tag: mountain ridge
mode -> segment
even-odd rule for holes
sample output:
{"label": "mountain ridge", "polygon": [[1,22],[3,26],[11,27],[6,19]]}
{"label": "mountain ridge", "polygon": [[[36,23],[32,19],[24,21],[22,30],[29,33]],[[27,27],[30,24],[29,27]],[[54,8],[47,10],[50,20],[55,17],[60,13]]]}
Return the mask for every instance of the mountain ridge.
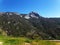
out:
{"label": "mountain ridge", "polygon": [[20,37],[21,36],[33,39],[37,39],[35,38],[40,39],[46,39],[49,40],[47,39],[51,40],[54,39],[52,40],[57,39],[57,40],[60,39],[60,18],[46,18],[39,15],[38,13],[32,12],[28,14],[21,14],[13,12],[3,12],[5,13],[0,13],[0,26],[2,30],[6,32],[7,36],[15,36]]}

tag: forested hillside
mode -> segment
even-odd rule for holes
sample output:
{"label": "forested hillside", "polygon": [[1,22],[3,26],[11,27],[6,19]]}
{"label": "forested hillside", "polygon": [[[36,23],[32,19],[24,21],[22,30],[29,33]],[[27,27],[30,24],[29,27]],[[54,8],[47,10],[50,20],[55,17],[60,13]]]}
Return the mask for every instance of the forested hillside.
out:
{"label": "forested hillside", "polygon": [[31,12],[28,14],[21,14],[14,12],[0,12],[0,30],[1,28],[0,33],[2,35],[10,36],[17,37],[26,37],[32,39],[60,39],[60,18],[46,18],[41,16],[37,13],[35,12]]}

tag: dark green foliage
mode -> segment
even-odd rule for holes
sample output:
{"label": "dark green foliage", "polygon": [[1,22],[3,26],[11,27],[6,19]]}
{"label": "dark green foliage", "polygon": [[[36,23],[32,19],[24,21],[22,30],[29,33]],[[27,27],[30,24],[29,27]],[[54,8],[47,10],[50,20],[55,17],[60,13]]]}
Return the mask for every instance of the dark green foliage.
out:
{"label": "dark green foliage", "polygon": [[6,44],[13,45],[17,45],[17,42],[19,45],[19,40],[15,39],[9,39],[4,42]]}
{"label": "dark green foliage", "polygon": [[27,43],[31,43],[32,41],[28,39],[26,39],[25,42]]}
{"label": "dark green foliage", "polygon": [[[28,15],[32,18],[27,19],[23,18],[28,14],[24,14],[18,15],[13,12],[5,12],[5,14],[4,12],[1,16],[0,14],[0,28],[2,29],[4,29],[2,30],[6,32],[8,36],[21,37],[22,36],[23,37],[27,37],[31,39],[50,39],[48,40],[53,39],[60,39],[60,18],[46,18],[39,16],[40,15],[35,13],[31,13]],[[31,17],[31,14],[33,14],[39,18],[35,18]],[[12,13],[12,15],[9,15],[9,13]],[[6,14],[8,13],[8,15]],[[22,16],[22,17],[21,18],[21,16]]]}

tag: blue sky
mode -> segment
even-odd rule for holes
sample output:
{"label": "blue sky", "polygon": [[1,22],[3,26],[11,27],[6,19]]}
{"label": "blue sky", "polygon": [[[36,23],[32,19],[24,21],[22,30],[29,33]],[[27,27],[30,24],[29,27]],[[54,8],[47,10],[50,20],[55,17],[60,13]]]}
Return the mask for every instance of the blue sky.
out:
{"label": "blue sky", "polygon": [[60,0],[0,0],[0,12],[15,12],[24,13],[28,13],[32,11],[39,13],[41,16],[46,17],[60,17]]}

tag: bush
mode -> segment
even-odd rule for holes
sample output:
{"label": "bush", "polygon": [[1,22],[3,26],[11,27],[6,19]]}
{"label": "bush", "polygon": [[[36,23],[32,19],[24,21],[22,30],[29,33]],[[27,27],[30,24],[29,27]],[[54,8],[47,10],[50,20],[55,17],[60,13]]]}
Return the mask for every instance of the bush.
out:
{"label": "bush", "polygon": [[25,42],[30,43],[31,43],[31,40],[27,39],[26,38]]}
{"label": "bush", "polygon": [[11,45],[15,45],[19,44],[19,40],[15,39],[8,39],[10,40],[6,40],[5,43],[6,44]]}

